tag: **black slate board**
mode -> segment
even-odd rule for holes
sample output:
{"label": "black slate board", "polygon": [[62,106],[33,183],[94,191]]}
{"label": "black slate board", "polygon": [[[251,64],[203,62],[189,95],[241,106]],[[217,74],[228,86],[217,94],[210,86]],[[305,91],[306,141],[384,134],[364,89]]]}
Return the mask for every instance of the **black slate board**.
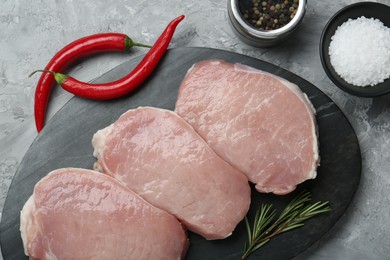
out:
{"label": "black slate board", "polygon": [[[139,90],[127,96],[117,100],[101,102],[72,98],[48,123],[33,143],[23,159],[13,180],[5,202],[0,230],[0,242],[4,259],[28,259],[24,255],[19,229],[19,213],[27,199],[32,194],[35,183],[52,170],[62,167],[74,167],[91,168],[95,160],[92,155],[91,137],[95,132],[113,122],[126,110],[140,106],[153,106],[173,110],[179,85],[188,69],[197,61],[214,58],[223,59],[230,62],[239,62],[280,76],[298,85],[309,97],[317,111],[317,119],[320,135],[320,147],[321,165],[318,169],[318,177],[302,184],[292,194],[281,196],[253,192],[249,218],[252,222],[255,210],[263,203],[273,203],[277,210],[281,210],[290,200],[303,190],[310,191],[314,200],[330,201],[332,211],[309,220],[305,226],[276,237],[250,257],[250,259],[288,259],[296,256],[322,237],[337,221],[344,213],[351,201],[359,184],[361,171],[361,156],[357,138],[350,124],[337,106],[321,91],[305,80],[281,68],[254,58],[225,51],[203,48],[181,48],[169,50],[157,69],[150,78]],[[218,241],[208,241],[190,232],[190,247],[185,259],[240,259],[246,239],[246,232],[244,224],[240,223],[231,237]],[[126,74],[139,62],[142,57],[138,57],[121,65],[99,78],[95,82],[107,82],[121,77]]]}

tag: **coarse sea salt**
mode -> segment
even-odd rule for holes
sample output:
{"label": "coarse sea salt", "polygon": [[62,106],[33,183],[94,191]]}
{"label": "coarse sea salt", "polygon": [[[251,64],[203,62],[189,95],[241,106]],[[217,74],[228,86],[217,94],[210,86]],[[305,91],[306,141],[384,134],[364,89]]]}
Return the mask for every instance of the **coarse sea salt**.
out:
{"label": "coarse sea salt", "polygon": [[338,27],[334,35],[332,36],[329,48],[330,61],[337,74],[350,84],[361,87],[372,86],[382,82],[386,79],[390,77],[390,28],[386,27],[380,20],[372,18],[367,18],[363,16],[356,19],[350,19]]}

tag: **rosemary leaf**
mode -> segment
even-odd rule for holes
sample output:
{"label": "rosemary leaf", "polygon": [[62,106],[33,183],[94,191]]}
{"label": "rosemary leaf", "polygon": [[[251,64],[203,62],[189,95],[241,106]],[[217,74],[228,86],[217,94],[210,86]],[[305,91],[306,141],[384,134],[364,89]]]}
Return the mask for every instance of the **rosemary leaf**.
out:
{"label": "rosemary leaf", "polygon": [[288,227],[284,228],[282,232],[284,232],[300,227],[305,225],[302,223],[300,223],[298,224],[289,225]]}
{"label": "rosemary leaf", "polygon": [[252,234],[249,222],[246,216],[245,218],[245,222],[248,235],[248,244],[252,244]]}
{"label": "rosemary leaf", "polygon": [[[275,210],[272,209],[272,205],[262,205],[261,210],[257,211],[255,220],[254,229],[257,231],[254,231],[254,233],[256,237],[264,231],[264,229],[268,227],[271,222],[274,218],[276,214]],[[258,220],[260,219],[261,221]]]}
{"label": "rosemary leaf", "polygon": [[275,210],[272,207],[272,205],[263,204],[257,211],[255,217],[252,230],[248,218],[245,218],[245,222],[248,234],[248,241],[245,245],[243,254],[241,259],[245,259],[250,255],[268,242],[273,237],[281,233],[304,226],[304,221],[317,215],[323,213],[330,211],[329,203],[328,201],[324,202],[319,201],[312,204],[308,204],[311,200],[311,194],[308,192],[302,192],[287,205],[278,218],[274,221],[276,214]]}
{"label": "rosemary leaf", "polygon": [[253,251],[255,251],[268,242],[270,239],[266,239],[268,240],[265,240],[261,242],[255,246],[254,245]]}

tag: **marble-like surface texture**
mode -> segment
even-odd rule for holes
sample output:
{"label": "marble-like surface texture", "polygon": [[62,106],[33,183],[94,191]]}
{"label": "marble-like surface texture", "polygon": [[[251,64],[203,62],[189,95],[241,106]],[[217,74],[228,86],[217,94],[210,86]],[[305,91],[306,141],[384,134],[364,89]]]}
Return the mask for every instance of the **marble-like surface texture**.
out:
{"label": "marble-like surface texture", "polygon": [[[35,85],[39,76],[27,77],[31,71],[43,68],[53,55],[67,43],[83,36],[99,32],[113,31],[126,33],[137,41],[153,44],[169,20],[181,14],[185,14],[186,18],[178,27],[170,47],[200,46],[228,50],[258,58],[282,67],[310,81],[333,99],[349,119],[358,136],[361,147],[363,163],[361,184],[349,209],[343,217],[325,237],[302,255],[298,259],[390,259],[390,198],[388,194],[390,190],[390,95],[374,99],[354,97],[339,90],[327,77],[321,65],[318,49],[321,32],[327,21],[332,15],[347,4],[358,2],[354,0],[331,1],[333,0],[310,1],[303,23],[293,37],[286,42],[276,47],[267,49],[256,48],[246,45],[237,38],[228,21],[226,6],[227,1],[197,0],[174,0],[160,1],[156,0],[54,1],[1,0],[0,9],[0,218],[9,185],[25,153],[37,135],[35,128],[33,112]],[[68,73],[83,81],[91,80],[134,56],[143,54],[147,50],[134,48],[129,54],[117,53],[104,54],[89,58],[73,66]],[[73,96],[57,87],[51,97],[48,114],[49,119]],[[390,0],[378,0],[380,2],[390,5]]]}

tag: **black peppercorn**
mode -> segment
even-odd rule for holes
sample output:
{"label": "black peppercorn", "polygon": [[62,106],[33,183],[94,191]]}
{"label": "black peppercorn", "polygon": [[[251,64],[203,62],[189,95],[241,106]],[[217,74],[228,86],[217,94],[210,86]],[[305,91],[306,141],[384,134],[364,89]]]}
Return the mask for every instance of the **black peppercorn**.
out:
{"label": "black peppercorn", "polygon": [[277,29],[282,27],[291,21],[294,17],[297,11],[299,4],[299,0],[241,0],[240,5],[240,10],[244,19],[251,25],[257,29],[262,30],[272,30]]}

